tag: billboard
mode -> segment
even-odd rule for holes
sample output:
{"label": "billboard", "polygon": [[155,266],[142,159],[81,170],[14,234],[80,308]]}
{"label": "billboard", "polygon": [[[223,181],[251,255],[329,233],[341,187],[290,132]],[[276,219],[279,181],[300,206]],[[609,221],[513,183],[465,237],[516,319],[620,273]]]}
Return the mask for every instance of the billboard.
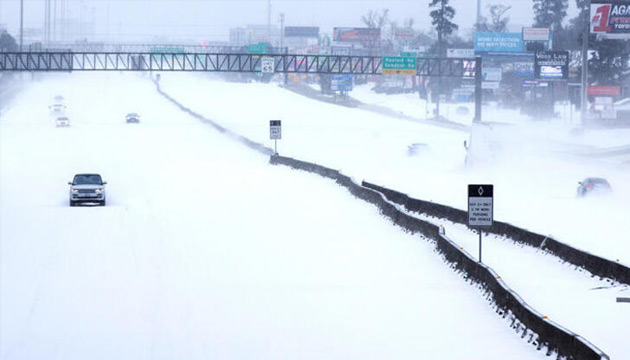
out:
{"label": "billboard", "polygon": [[411,28],[396,28],[394,31],[394,36],[397,38],[413,38],[415,34],[414,30]]}
{"label": "billboard", "polygon": [[536,79],[551,80],[564,80],[568,79],[568,75],[569,51],[540,51],[535,53],[534,74]]}
{"label": "billboard", "polygon": [[475,52],[522,52],[523,48],[522,33],[483,33],[477,32],[474,36],[474,46]]}
{"label": "billboard", "polygon": [[380,40],[381,30],[377,28],[347,28],[335,27],[333,33],[333,41],[342,42],[352,42],[356,43],[375,42]]}
{"label": "billboard", "polygon": [[522,30],[522,37],[523,41],[550,41],[550,32],[549,28],[538,28],[524,27]]}
{"label": "billboard", "polygon": [[533,77],[534,75],[534,63],[532,62],[515,62],[514,65],[514,74],[515,76],[524,77]]}
{"label": "billboard", "polygon": [[482,77],[483,81],[490,82],[500,82],[502,79],[502,68],[500,67],[483,67],[482,70]]}
{"label": "billboard", "polygon": [[475,56],[474,51],[475,53],[474,49],[447,49],[447,57],[450,58],[474,58]]}
{"label": "billboard", "polygon": [[612,0],[592,0],[590,7],[590,32],[594,34],[599,34],[609,36],[625,38],[630,38],[630,2],[626,1]]}
{"label": "billboard", "polygon": [[621,90],[620,86],[588,86],[587,89],[587,94],[590,95],[606,95],[613,96],[618,95],[622,92],[619,90]]}
{"label": "billboard", "polygon": [[340,91],[345,92],[352,91],[353,85],[353,80],[352,75],[346,74],[340,75],[333,75],[331,78],[331,91]]}
{"label": "billboard", "polygon": [[292,37],[313,38],[319,38],[319,27],[312,27],[292,26],[288,26],[284,28],[284,37]]}

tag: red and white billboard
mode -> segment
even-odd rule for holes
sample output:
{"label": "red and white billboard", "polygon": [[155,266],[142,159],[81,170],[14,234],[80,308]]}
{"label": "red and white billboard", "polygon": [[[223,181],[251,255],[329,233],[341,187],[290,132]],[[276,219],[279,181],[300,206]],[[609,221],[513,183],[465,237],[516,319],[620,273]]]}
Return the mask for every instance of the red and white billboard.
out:
{"label": "red and white billboard", "polygon": [[587,94],[590,95],[608,95],[612,96],[621,94],[620,93],[620,86],[588,86],[587,89]]}
{"label": "red and white billboard", "polygon": [[624,38],[630,38],[630,1],[606,0],[592,0],[590,10],[590,32],[594,34],[598,34]]}
{"label": "red and white billboard", "polygon": [[333,41],[340,42],[353,42],[357,43],[372,42],[377,42],[380,40],[381,32],[380,28],[347,28],[335,27],[333,33]]}

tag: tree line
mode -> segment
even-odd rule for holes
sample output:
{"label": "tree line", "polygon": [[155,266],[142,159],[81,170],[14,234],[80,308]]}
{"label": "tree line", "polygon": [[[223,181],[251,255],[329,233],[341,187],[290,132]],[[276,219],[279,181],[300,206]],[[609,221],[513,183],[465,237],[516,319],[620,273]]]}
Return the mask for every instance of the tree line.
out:
{"label": "tree line", "polygon": [[[549,28],[553,35],[552,50],[581,50],[584,26],[588,26],[588,0],[574,0],[579,12],[577,16],[567,19],[568,14],[569,0],[532,0],[534,16],[532,27]],[[591,53],[589,61],[589,83],[594,84],[619,85],[630,80],[630,40],[612,39],[599,39],[594,35],[589,35],[589,49]],[[430,0],[428,5],[430,12],[432,31],[428,33],[420,32],[407,43],[413,46],[428,46],[430,52],[439,56],[445,56],[447,48],[473,48],[472,33],[465,37],[457,33],[459,27],[453,20],[457,10],[450,5],[450,0]],[[511,7],[501,3],[487,5],[488,17],[482,16],[473,28],[473,32],[507,32],[509,21],[508,13]],[[394,43],[393,38],[399,23],[389,20],[389,11],[385,9],[379,12],[372,10],[360,18],[365,26],[389,31],[385,38],[385,50],[393,51]],[[412,28],[414,24],[413,18],[408,18],[403,23],[403,27]]]}

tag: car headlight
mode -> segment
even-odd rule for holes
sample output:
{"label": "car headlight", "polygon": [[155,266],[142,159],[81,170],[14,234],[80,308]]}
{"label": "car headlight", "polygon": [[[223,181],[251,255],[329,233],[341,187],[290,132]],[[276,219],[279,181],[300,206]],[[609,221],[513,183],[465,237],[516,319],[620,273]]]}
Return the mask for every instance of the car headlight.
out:
{"label": "car headlight", "polygon": [[95,192],[97,193],[101,193],[105,190],[103,189],[96,189]]}
{"label": "car headlight", "polygon": [[71,189],[71,192],[74,193],[78,193],[78,189]]}

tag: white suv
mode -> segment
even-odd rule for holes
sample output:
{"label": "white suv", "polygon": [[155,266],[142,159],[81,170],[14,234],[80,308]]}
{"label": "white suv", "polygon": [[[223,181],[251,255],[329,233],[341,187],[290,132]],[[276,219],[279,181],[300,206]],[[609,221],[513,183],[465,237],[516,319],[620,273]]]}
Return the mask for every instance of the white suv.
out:
{"label": "white suv", "polygon": [[97,203],[101,206],[105,206],[106,202],[105,186],[108,182],[104,182],[99,174],[76,174],[74,177],[72,182],[67,182],[70,186],[69,199],[69,205],[74,206],[81,203]]}

